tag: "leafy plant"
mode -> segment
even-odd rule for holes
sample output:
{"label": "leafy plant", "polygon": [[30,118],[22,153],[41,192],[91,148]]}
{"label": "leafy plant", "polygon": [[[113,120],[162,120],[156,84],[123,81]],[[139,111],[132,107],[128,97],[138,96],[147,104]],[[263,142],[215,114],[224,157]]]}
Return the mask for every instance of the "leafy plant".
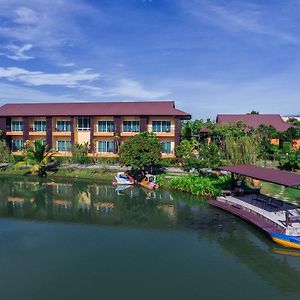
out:
{"label": "leafy plant", "polygon": [[0,140],[0,163],[8,163],[13,161],[13,157],[9,148],[7,145],[5,140]]}
{"label": "leafy plant", "polygon": [[88,143],[80,144],[81,143],[76,143],[74,144],[73,144],[71,149],[72,155],[71,161],[74,163],[85,164],[87,164],[89,161],[88,154],[88,150],[89,148]]}
{"label": "leafy plant", "polygon": [[53,151],[48,149],[50,148],[40,140],[35,140],[34,144],[26,143],[23,150],[23,154],[24,160],[16,163],[16,168],[28,168],[26,174],[36,174],[41,177],[45,177],[47,175],[47,171],[56,169],[56,164],[52,161]]}
{"label": "leafy plant", "polygon": [[119,161],[121,165],[130,166],[135,171],[140,170],[151,169],[156,166],[160,165],[162,160],[161,155],[162,150],[163,150],[159,140],[155,134],[150,132],[144,132],[131,137],[123,142],[120,147],[119,154]]}

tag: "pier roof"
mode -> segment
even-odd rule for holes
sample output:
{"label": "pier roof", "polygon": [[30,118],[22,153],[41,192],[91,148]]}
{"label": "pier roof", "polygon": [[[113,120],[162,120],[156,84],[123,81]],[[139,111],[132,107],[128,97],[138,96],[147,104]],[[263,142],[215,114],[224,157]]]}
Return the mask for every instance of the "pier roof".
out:
{"label": "pier roof", "polygon": [[276,169],[270,168],[259,167],[254,165],[232,165],[230,166],[225,166],[218,168],[221,170],[257,179],[264,181],[295,188],[300,188],[300,174],[297,173],[284,171]]}

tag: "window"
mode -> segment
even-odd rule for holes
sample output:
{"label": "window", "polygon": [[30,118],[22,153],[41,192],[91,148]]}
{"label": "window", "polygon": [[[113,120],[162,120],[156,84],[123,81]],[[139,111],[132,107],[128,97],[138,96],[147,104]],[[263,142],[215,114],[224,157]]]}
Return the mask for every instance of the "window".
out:
{"label": "window", "polygon": [[59,132],[70,132],[71,130],[71,121],[62,120],[58,120],[56,123],[56,131]]}
{"label": "window", "polygon": [[101,153],[114,153],[115,151],[115,145],[114,141],[99,141],[98,144],[98,152]]}
{"label": "window", "polygon": [[155,132],[163,132],[167,133],[171,131],[171,121],[153,121],[152,124],[152,131]]}
{"label": "window", "polygon": [[114,132],[114,122],[112,121],[107,121],[103,120],[105,121],[98,121],[98,132]]}
{"label": "window", "polygon": [[[46,140],[42,139],[39,139],[39,141],[41,141],[43,145],[47,145],[47,144]],[[36,141],[38,140],[33,140]]]}
{"label": "window", "polygon": [[78,117],[78,131],[89,131],[90,129],[90,118],[88,117]]}
{"label": "window", "polygon": [[70,152],[71,150],[71,141],[61,140],[60,140],[56,142],[56,151],[61,152]]}
{"label": "window", "polygon": [[11,123],[11,131],[17,132],[22,131],[23,131],[23,121],[21,120],[13,120]]}
{"label": "window", "polygon": [[171,148],[171,142],[161,142],[162,147],[163,149],[162,153],[165,154],[170,154],[172,153]]}
{"label": "window", "polygon": [[45,132],[46,130],[46,121],[34,121],[34,127],[33,131],[36,132]]}
{"label": "window", "polygon": [[140,130],[140,122],[138,121],[123,121],[123,132],[139,132]]}
{"label": "window", "polygon": [[22,149],[23,145],[23,140],[13,140],[11,141],[12,143],[12,151],[20,151]]}

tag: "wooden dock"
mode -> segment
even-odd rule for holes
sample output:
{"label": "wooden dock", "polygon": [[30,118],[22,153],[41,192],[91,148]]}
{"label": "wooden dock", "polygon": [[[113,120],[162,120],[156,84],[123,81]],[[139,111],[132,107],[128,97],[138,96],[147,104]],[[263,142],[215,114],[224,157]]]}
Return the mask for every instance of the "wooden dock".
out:
{"label": "wooden dock", "polygon": [[211,205],[219,208],[229,212],[253,224],[267,233],[271,232],[280,233],[286,233],[286,229],[284,225],[280,225],[276,220],[266,216],[260,213],[260,209],[256,209],[256,206],[250,207],[246,201],[244,206],[239,199],[235,199],[238,201],[234,201],[235,197],[230,197],[229,201],[227,201],[226,197],[219,197],[215,199],[208,200]]}

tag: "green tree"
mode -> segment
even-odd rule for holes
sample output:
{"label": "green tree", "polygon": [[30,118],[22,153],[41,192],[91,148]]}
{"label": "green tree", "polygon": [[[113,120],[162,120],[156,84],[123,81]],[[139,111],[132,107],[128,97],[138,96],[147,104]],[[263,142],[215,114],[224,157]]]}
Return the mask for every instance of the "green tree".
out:
{"label": "green tree", "polygon": [[258,156],[258,145],[260,141],[257,135],[247,135],[236,137],[232,134],[227,134],[225,141],[225,151],[226,159],[233,164],[255,164]]}
{"label": "green tree", "polygon": [[161,154],[163,150],[159,140],[155,134],[150,132],[144,132],[131,137],[122,143],[119,150],[119,161],[122,165],[129,166],[135,171],[138,171],[147,169],[151,169],[155,166],[159,166],[162,160]]}
{"label": "green tree", "polygon": [[88,160],[88,143],[80,144],[81,143],[77,143],[73,144],[71,149],[72,155],[72,162],[75,163],[83,164],[87,162]]}
{"label": "green tree", "polygon": [[9,148],[5,140],[0,140],[0,163],[6,163],[11,162],[13,161],[13,157]]}
{"label": "green tree", "polygon": [[36,174],[41,177],[45,177],[47,175],[47,171],[52,170],[56,168],[56,164],[52,161],[53,151],[48,149],[50,148],[40,140],[36,140],[33,145],[31,144],[25,144],[23,151],[24,160],[15,164],[19,168],[28,167],[26,174]]}

